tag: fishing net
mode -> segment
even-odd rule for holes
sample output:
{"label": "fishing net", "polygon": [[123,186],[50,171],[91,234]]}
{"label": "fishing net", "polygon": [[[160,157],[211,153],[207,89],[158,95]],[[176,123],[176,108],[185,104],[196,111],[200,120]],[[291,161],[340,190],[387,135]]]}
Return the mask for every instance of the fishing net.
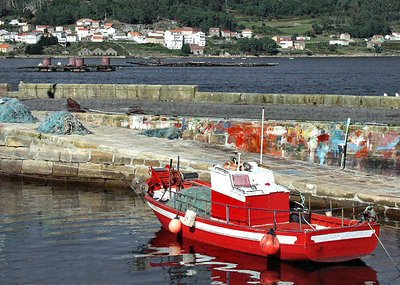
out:
{"label": "fishing net", "polygon": [[206,187],[196,186],[186,189],[181,189],[180,192],[181,195],[175,195],[172,199],[167,202],[167,206],[168,205],[177,209],[181,211],[185,211],[189,209],[195,211],[199,215],[204,216],[210,214],[211,198],[211,189]]}
{"label": "fishing net", "polygon": [[150,137],[167,138],[171,140],[181,138],[182,136],[182,130],[174,127],[169,127],[171,128],[166,128],[152,129],[146,130],[140,133],[140,134],[145,135]]}
{"label": "fishing net", "polygon": [[24,105],[16,98],[0,98],[0,122],[9,123],[33,123],[37,121],[37,118],[33,116],[28,108]]}
{"label": "fishing net", "polygon": [[79,134],[83,135],[92,133],[87,129],[86,129],[78,119],[70,113],[66,111],[62,111],[58,112],[54,112],[48,115],[43,123],[38,127],[38,131],[43,133],[60,134]]}

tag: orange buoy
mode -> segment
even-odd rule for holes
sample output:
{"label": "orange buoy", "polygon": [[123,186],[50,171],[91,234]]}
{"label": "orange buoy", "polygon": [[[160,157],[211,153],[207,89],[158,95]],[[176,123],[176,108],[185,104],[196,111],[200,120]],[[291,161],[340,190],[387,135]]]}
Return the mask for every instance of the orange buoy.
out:
{"label": "orange buoy", "polygon": [[265,254],[272,255],[278,252],[280,247],[280,244],[278,238],[274,235],[270,233],[268,233],[264,235],[260,242],[260,245],[261,249]]}
{"label": "orange buoy", "polygon": [[176,217],[174,218],[170,221],[170,222],[168,227],[171,232],[176,234],[177,233],[181,231],[181,226],[182,228],[181,222],[179,218],[180,217]]}

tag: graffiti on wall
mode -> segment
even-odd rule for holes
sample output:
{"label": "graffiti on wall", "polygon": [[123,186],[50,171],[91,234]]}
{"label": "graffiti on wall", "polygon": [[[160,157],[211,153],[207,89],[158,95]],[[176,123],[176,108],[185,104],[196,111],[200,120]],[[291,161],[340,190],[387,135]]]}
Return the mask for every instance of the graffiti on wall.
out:
{"label": "graffiti on wall", "polygon": [[[265,122],[264,127],[264,144],[263,153],[293,159],[305,160],[323,165],[340,166],[345,144],[345,123],[324,124],[320,123],[295,123]],[[349,131],[347,143],[347,147],[348,167],[361,168],[384,174],[400,174],[400,128],[374,126],[352,125]],[[225,145],[233,146],[244,151],[259,153],[261,146],[261,126],[260,122],[242,121],[220,121],[216,122],[209,121],[192,123],[192,132],[197,133],[198,140],[207,141],[213,135],[226,135]]]}

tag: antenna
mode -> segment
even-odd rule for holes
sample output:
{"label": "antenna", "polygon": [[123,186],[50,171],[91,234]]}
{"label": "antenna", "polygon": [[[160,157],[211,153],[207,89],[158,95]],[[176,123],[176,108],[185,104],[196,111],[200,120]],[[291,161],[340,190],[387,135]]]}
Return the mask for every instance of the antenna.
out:
{"label": "antenna", "polygon": [[261,138],[260,147],[260,165],[262,164],[263,156],[263,148],[264,132],[264,110],[265,112],[264,108],[262,108],[262,112],[261,127],[261,133],[260,140]]}

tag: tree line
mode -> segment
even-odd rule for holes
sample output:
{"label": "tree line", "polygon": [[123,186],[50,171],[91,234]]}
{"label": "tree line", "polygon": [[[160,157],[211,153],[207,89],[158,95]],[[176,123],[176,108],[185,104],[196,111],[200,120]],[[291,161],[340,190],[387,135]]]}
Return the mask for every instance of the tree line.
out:
{"label": "tree line", "polygon": [[298,16],[306,16],[314,18],[312,33],[316,34],[336,32],[348,32],[355,37],[368,37],[374,34],[385,34],[390,32],[390,22],[400,20],[400,0],[392,0],[277,0],[146,0],[90,0],[2,0],[0,4],[0,16],[15,15],[27,18],[35,23],[54,25],[72,24],[81,18],[91,18],[99,20],[106,18],[132,24],[151,24],[163,19],[175,19],[182,25],[196,27],[206,31],[211,27],[217,27],[234,31],[241,28],[233,14],[242,14],[257,20],[266,20]]}

